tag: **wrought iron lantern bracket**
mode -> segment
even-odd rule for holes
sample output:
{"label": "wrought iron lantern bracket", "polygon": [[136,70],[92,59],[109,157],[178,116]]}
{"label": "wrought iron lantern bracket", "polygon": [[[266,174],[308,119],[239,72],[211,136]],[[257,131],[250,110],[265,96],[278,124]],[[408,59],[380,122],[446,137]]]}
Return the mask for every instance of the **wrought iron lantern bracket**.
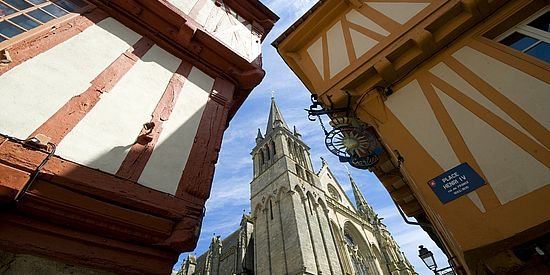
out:
{"label": "wrought iron lantern bracket", "polygon": [[351,96],[348,91],[345,91],[347,98],[347,106],[345,107],[335,108],[332,99],[331,95],[326,96],[330,104],[330,107],[324,107],[322,103],[318,101],[317,95],[313,94],[311,96],[311,100],[312,104],[310,105],[309,109],[305,109],[308,113],[308,119],[311,121],[315,121],[317,116],[319,119],[321,115],[332,115],[338,113],[346,113],[347,117],[349,114],[351,102]]}
{"label": "wrought iron lantern bracket", "polygon": [[[328,150],[339,157],[340,162],[348,162],[351,166],[361,169],[371,169],[379,160],[379,156],[382,151],[381,147],[371,126],[361,122],[354,117],[354,114],[350,114],[351,110],[351,95],[346,90],[347,100],[347,106],[342,108],[334,108],[334,104],[330,96],[326,97],[331,106],[327,108],[320,102],[315,94],[311,96],[312,103],[307,111],[309,120],[314,121],[318,118],[325,135],[325,144]],[[322,115],[328,115],[331,119],[330,124],[334,129],[327,131],[321,118]]]}

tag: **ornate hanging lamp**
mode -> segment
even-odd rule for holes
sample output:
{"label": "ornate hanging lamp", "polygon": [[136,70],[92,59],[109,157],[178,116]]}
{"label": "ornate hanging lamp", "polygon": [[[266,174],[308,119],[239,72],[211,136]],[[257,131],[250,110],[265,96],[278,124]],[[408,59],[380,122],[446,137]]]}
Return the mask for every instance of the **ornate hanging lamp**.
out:
{"label": "ornate hanging lamp", "polygon": [[[324,107],[317,99],[316,95],[311,95],[312,104],[308,110],[308,117],[310,121],[314,121],[318,118],[325,135],[325,144],[328,150],[339,157],[340,162],[348,162],[351,166],[361,169],[371,169],[379,160],[379,156],[383,150],[377,138],[373,127],[357,119],[351,112],[350,106],[351,100],[351,95],[347,92],[348,99],[346,108],[334,108],[330,96],[326,97],[330,103],[330,108]],[[331,118],[330,125],[333,130],[327,131],[320,116],[327,114]]]}

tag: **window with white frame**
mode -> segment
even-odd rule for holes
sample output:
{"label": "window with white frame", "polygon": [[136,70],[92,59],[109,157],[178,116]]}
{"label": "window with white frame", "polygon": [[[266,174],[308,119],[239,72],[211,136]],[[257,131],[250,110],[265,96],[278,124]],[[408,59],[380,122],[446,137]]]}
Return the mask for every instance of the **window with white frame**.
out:
{"label": "window with white frame", "polygon": [[500,43],[537,58],[546,62],[550,63],[550,7],[546,7],[515,26],[495,39]]}
{"label": "window with white frame", "polygon": [[71,13],[75,13],[81,11],[90,5],[84,0],[0,0],[0,44],[8,40],[18,37],[23,34],[55,20]]}

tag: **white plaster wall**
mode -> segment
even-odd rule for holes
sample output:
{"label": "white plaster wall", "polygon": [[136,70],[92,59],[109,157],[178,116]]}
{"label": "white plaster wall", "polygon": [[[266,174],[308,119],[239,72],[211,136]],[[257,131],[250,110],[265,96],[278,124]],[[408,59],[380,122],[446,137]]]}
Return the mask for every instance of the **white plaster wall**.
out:
{"label": "white plaster wall", "polygon": [[[453,150],[420,86],[418,81],[414,80],[401,89],[386,101],[386,105],[396,116],[404,126],[439,165],[445,171],[449,170],[461,163],[458,157]],[[435,74],[452,80],[455,84],[460,83],[460,86],[464,84],[456,79],[451,72],[440,66],[436,66],[431,71]],[[476,191],[467,194],[467,196],[478,208],[481,212],[485,212],[485,208]]]}
{"label": "white plaster wall", "polygon": [[261,52],[260,35],[253,32],[250,23],[239,17],[239,20],[230,13],[232,12],[225,11],[226,7],[218,7],[210,3],[204,6],[211,6],[208,8],[204,7],[201,11],[208,10],[209,12],[204,23],[204,28],[221,42],[242,57],[251,62],[259,56]]}
{"label": "white plaster wall", "polygon": [[323,57],[322,38],[318,38],[318,40],[313,43],[307,50],[308,55],[309,55],[318,71],[320,74],[321,78],[324,78],[324,72]]}
{"label": "white plaster wall", "polygon": [[388,3],[380,2],[370,2],[366,4],[371,7],[385,15],[395,21],[401,24],[404,24],[426,7],[430,4],[428,3],[419,3],[397,2],[392,2]]}
{"label": "white plaster wall", "polygon": [[153,46],[122,78],[116,86],[108,93],[103,94],[99,102],[61,142],[58,147],[57,154],[65,158],[90,167],[97,168],[105,172],[114,173],[118,170],[128,151],[135,141],[139,134],[143,124],[150,121],[152,112],[163,93],[173,73],[182,61],[157,46]]}
{"label": "white plaster wall", "polygon": [[492,187],[500,202],[503,204],[527,194],[550,183],[550,171],[548,168],[502,134],[441,91],[437,90],[437,94],[441,99],[445,107],[448,111],[477,162],[488,180],[488,184]]}
{"label": "white plaster wall", "polygon": [[204,109],[208,100],[210,92],[213,86],[214,79],[198,69],[193,67],[188,77],[183,86],[175,106],[168,120],[164,122],[162,131],[156,146],[145,168],[140,177],[138,182],[143,185],[171,194],[175,194],[180,179],[188,159]]}
{"label": "white plaster wall", "polygon": [[[212,1],[205,1],[204,6],[203,8],[198,11],[197,16],[193,19],[197,22],[202,26],[204,26],[209,18],[210,15],[212,10],[217,9],[217,8],[214,2]],[[184,1],[186,0],[182,0]]]}
{"label": "white plaster wall", "polygon": [[330,76],[331,78],[341,71],[350,64],[349,61],[349,57],[346,50],[344,46],[345,42],[342,25],[340,21],[339,21],[331,27],[327,32],[327,41],[329,52],[329,60]]}
{"label": "white plaster wall", "polygon": [[17,66],[0,77],[0,132],[22,138],[26,138],[59,109],[72,97],[82,93],[89,87],[91,81],[122,53],[142,37],[112,18],[107,18],[57,46]]}
{"label": "white plaster wall", "polygon": [[514,120],[507,114],[491,101],[488,99],[450,68],[443,63],[439,63],[430,70],[430,72],[444,80],[479,104],[486,108],[494,114],[498,116],[507,122],[515,128],[520,131],[532,138],[533,140],[538,142],[532,135],[523,128]]}
{"label": "white plaster wall", "polygon": [[451,169],[460,163],[434,114],[428,101],[424,95],[418,81],[414,80],[388,98],[385,104],[404,126],[440,166],[445,170]]}
{"label": "white plaster wall", "polygon": [[375,40],[359,32],[352,29],[350,29],[350,34],[352,39],[354,50],[356,57],[360,57],[369,50],[378,44],[378,41]]}
{"label": "white plaster wall", "polygon": [[[228,7],[217,7],[213,1],[205,1],[203,6],[193,18],[198,23],[207,31],[233,51],[250,62],[254,61],[261,53],[260,34],[253,33],[251,23],[235,18],[232,13],[227,11]],[[189,14],[193,8],[198,2],[198,0],[168,0],[168,2],[184,13]]]}
{"label": "white plaster wall", "polygon": [[459,61],[520,107],[531,116],[545,127],[550,130],[550,109],[547,104],[550,102],[550,84],[536,78],[530,75],[473,49],[468,47],[464,47],[452,55]]}
{"label": "white plaster wall", "polygon": [[350,22],[375,32],[384,36],[388,36],[390,33],[382,27],[372,20],[370,18],[366,17],[355,9],[353,9],[347,14],[346,15],[346,19]]}
{"label": "white plaster wall", "polygon": [[181,11],[186,14],[189,14],[192,9],[198,1],[199,0],[167,0],[168,2]]}

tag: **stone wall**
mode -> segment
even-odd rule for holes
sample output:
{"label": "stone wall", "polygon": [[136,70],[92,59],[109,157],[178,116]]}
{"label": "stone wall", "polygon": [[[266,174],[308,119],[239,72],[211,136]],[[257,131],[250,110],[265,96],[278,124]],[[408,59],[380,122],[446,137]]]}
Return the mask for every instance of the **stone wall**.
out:
{"label": "stone wall", "polygon": [[15,254],[8,252],[0,251],[0,274],[5,275],[20,275],[24,274],[43,275],[49,275],[53,274],[60,275],[72,275],[76,274],[81,275],[114,275],[114,273],[105,272],[85,267],[77,266],[59,262],[44,258],[23,254]]}

